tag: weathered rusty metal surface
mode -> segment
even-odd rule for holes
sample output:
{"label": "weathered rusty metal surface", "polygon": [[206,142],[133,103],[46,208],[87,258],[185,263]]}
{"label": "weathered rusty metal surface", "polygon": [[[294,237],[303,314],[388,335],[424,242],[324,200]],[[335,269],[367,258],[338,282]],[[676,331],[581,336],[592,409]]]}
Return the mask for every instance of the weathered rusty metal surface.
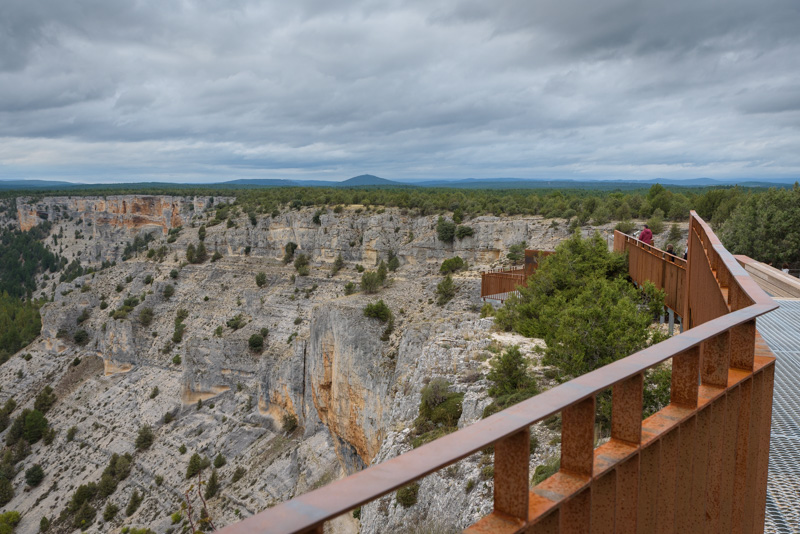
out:
{"label": "weathered rusty metal surface", "polygon": [[593,472],[595,411],[595,398],[592,396],[564,409],[562,413],[561,470],[581,476],[591,476]]}
{"label": "weathered rusty metal surface", "polygon": [[658,288],[665,291],[665,305],[683,317],[685,305],[686,260],[644,243],[630,236],[615,230],[614,239],[614,251],[619,252],[628,252],[629,262],[629,273],[635,281],[648,281],[652,283]]}
{"label": "weathered rusty metal surface", "polygon": [[591,508],[591,530],[592,534],[614,534],[615,520],[616,476],[616,472],[612,470],[600,477],[596,478],[592,485]]}
{"label": "weathered rusty metal surface", "polygon": [[611,438],[621,440],[638,445],[641,440],[642,407],[643,395],[643,374],[638,374],[631,378],[614,385],[612,393],[612,405]]}
{"label": "weathered rusty metal surface", "polygon": [[527,520],[528,510],[529,480],[530,438],[529,430],[525,429],[497,442],[495,446],[494,479],[494,511],[523,520]]}
{"label": "weathered rusty metal surface", "polygon": [[498,300],[502,302],[508,299],[510,296],[515,294],[520,286],[525,287],[527,278],[537,269],[541,260],[545,257],[554,253],[553,251],[533,250],[524,250],[524,262],[522,268],[502,269],[498,269],[481,272],[481,297],[485,299]]}
{"label": "weathered rusty metal surface", "polygon": [[[688,331],[545,392],[447,436],[222,529],[223,533],[270,533],[309,532],[335,517],[491,445],[495,444],[495,511],[469,528],[468,532],[611,532],[660,532],[751,532],[763,529],[774,365],[774,358],[753,327],[755,318],[778,307],[752,280],[702,221],[692,211],[688,262],[684,286],[668,283],[670,266],[684,268],[680,262],[660,256],[661,252],[620,235],[614,249],[630,251],[631,275],[639,283],[651,278],[681,294]],[[561,411],[562,415],[562,469],[527,493],[529,425]],[[641,422],[642,372],[671,358],[673,370],[671,404]],[[612,387],[612,440],[593,450],[595,395]]]}

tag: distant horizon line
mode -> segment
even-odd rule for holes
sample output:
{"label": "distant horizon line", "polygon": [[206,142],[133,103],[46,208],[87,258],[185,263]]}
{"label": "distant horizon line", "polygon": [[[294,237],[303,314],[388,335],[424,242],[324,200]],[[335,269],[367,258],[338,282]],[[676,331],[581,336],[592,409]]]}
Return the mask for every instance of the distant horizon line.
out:
{"label": "distant horizon line", "polygon": [[75,185],[102,185],[147,184],[200,185],[222,185],[236,182],[240,183],[265,181],[284,182],[325,182],[333,184],[338,184],[363,177],[374,178],[388,182],[406,184],[432,182],[463,182],[467,181],[478,182],[516,181],[525,182],[574,182],[578,183],[591,182],[649,183],[660,182],[690,182],[705,181],[729,184],[744,182],[789,183],[800,180],[800,177],[758,177],[736,178],[712,178],[703,176],[690,178],[588,178],[541,178],[495,177],[479,178],[475,177],[459,178],[385,178],[381,176],[370,174],[363,174],[342,179],[327,178],[232,178],[225,180],[197,181],[141,180],[136,179],[130,180],[85,182],[59,178],[0,178],[0,183],[17,182],[54,182]]}

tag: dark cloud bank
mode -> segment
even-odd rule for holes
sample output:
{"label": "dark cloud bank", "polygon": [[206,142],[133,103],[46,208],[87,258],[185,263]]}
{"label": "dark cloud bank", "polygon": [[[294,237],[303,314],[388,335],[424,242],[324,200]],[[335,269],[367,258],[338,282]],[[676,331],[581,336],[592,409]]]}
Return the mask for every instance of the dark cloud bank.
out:
{"label": "dark cloud bank", "polygon": [[285,2],[185,0],[181,2],[84,0],[6,0],[0,20],[0,178],[64,178],[82,181],[157,180],[213,180],[255,177],[342,179],[365,171],[391,178],[500,176],[570,178],[790,177],[800,175],[800,8],[797,0],[636,2],[620,1],[387,1],[333,2],[318,0]]}

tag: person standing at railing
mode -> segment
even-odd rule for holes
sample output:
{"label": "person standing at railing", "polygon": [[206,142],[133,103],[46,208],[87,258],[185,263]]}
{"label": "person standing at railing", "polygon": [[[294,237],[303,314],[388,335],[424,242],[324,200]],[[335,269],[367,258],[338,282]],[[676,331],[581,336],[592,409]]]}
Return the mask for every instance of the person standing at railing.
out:
{"label": "person standing at railing", "polygon": [[674,257],[677,257],[676,256],[673,245],[671,244],[667,244],[665,251],[669,256],[665,258],[669,261],[674,262]]}
{"label": "person standing at railing", "polygon": [[639,236],[639,240],[651,246],[653,245],[653,236],[652,232],[647,224],[645,224],[643,229]]}

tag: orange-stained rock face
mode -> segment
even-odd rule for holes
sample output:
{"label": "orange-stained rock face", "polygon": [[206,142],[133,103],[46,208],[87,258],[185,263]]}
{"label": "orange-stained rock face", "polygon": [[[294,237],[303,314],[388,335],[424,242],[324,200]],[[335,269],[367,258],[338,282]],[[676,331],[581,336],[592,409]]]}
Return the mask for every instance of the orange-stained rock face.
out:
{"label": "orange-stained rock face", "polygon": [[102,199],[85,197],[78,198],[66,197],[51,197],[39,200],[35,205],[18,202],[18,219],[20,229],[26,231],[45,220],[36,212],[47,213],[51,222],[69,214],[91,220],[96,224],[136,231],[145,227],[160,226],[165,235],[170,229],[184,225],[184,217],[181,212],[189,210],[189,204],[205,206],[204,200],[165,196],[143,196],[127,195],[106,197]]}
{"label": "orange-stained rock face", "polygon": [[[364,431],[363,419],[370,415],[380,419],[382,415],[382,406],[376,401],[374,393],[361,385],[356,376],[346,373],[335,373],[335,351],[333,343],[328,340],[322,343],[323,375],[319,381],[312,378],[310,385],[312,400],[322,423],[326,425],[331,433],[352,446],[363,461],[368,465],[379,451],[383,436],[382,432],[369,436]],[[366,404],[370,400],[370,408],[374,413],[368,415]]]}

